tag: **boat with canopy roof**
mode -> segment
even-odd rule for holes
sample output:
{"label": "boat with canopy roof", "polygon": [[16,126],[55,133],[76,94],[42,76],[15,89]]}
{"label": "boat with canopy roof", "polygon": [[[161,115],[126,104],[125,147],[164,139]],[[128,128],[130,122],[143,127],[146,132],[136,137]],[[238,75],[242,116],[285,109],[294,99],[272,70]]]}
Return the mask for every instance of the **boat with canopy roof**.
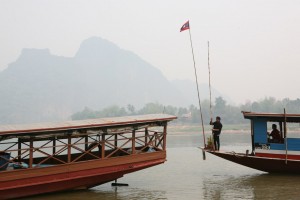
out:
{"label": "boat with canopy roof", "polygon": [[4,199],[17,198],[65,190],[82,189],[90,188],[105,183],[119,179],[126,174],[164,163],[166,160],[166,146],[167,124],[178,117],[165,114],[151,114],[147,115],[81,120],[75,121],[52,123],[29,124],[25,125],[6,125],[0,126],[0,198]]}

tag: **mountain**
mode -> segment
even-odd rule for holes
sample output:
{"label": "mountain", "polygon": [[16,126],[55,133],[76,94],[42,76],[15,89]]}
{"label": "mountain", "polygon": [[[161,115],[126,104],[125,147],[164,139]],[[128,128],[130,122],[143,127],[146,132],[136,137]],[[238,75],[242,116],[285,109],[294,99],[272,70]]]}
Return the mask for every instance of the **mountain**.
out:
{"label": "mountain", "polygon": [[195,99],[189,95],[196,94],[193,90],[189,92],[191,88],[178,81],[171,82],[167,80],[159,70],[143,60],[132,52],[120,48],[114,44],[104,39],[97,37],[92,37],[82,42],[81,46],[74,57],[64,57],[51,54],[48,49],[23,49],[19,58],[0,73],[0,124],[15,123],[22,123],[65,120],[69,118],[72,113],[82,110],[85,106],[94,109],[99,109],[113,105],[125,106],[129,104],[140,107],[150,102],[158,102],[165,105],[182,106],[190,105]]}

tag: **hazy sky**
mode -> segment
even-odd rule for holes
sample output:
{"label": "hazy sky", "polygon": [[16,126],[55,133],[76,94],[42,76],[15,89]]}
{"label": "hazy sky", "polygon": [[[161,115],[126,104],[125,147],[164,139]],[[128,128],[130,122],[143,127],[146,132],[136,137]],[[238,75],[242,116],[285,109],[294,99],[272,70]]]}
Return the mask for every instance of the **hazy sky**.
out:
{"label": "hazy sky", "polygon": [[188,31],[179,32],[180,27],[189,19],[191,30],[199,82],[208,83],[207,54],[207,41],[210,41],[211,85],[238,103],[243,103],[248,100],[258,100],[262,98],[271,96],[280,99],[287,97],[291,99],[300,98],[300,76],[300,0],[195,0],[191,1],[167,0],[44,0],[0,0],[0,25],[1,29],[0,40],[0,70],[5,69],[9,64],[17,59],[23,48],[49,48],[52,54],[69,57],[74,56],[82,41],[92,36],[98,36],[113,42],[123,49],[132,51],[154,66],[160,69],[169,80],[178,79],[189,79],[194,80],[194,72]]}

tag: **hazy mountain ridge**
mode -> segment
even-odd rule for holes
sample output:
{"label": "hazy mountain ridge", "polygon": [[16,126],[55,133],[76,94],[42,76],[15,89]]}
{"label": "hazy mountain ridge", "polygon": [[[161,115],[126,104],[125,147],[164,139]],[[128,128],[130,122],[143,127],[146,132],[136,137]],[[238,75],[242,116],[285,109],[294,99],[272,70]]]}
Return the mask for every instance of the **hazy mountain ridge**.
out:
{"label": "hazy mountain ridge", "polygon": [[159,70],[143,60],[135,54],[129,51],[123,50],[114,44],[106,40],[97,37],[93,37],[83,41],[75,57],[65,57],[52,55],[48,49],[23,49],[19,58],[6,69],[0,73],[0,91],[2,95],[0,102],[0,123],[20,123],[65,120],[73,113],[88,107],[94,109],[100,109],[112,105],[118,105],[123,106],[130,104],[136,107],[140,107],[149,102],[158,102],[166,105],[185,106],[195,103],[194,98],[190,96],[192,92],[190,86],[184,89],[185,86],[179,87],[180,83],[168,81]]}

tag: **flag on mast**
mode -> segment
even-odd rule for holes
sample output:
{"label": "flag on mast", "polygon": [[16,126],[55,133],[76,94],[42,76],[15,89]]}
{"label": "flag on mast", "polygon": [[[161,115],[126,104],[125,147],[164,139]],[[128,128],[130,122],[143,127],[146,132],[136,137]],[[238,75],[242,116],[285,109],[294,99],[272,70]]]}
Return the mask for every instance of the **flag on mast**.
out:
{"label": "flag on mast", "polygon": [[[194,56],[194,52],[192,42],[192,40],[190,28],[189,21],[188,21],[181,27],[180,32],[190,29],[189,30],[189,32],[191,47],[193,60],[194,66],[195,75],[197,90],[199,104],[199,108],[201,119],[202,126],[203,138],[204,147],[206,147],[205,135],[204,126],[202,111],[201,104],[200,96],[199,91],[198,81],[196,67]],[[205,154],[203,154],[203,159],[205,159]]]}
{"label": "flag on mast", "polygon": [[189,21],[188,21],[181,27],[180,32],[187,30],[190,28],[189,23]]}

